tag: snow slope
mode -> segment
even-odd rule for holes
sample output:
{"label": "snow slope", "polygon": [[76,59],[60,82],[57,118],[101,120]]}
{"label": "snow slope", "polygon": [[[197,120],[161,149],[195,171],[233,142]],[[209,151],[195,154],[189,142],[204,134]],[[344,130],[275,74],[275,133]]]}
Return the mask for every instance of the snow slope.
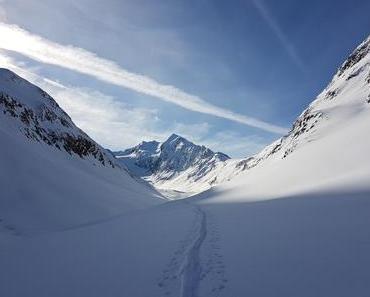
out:
{"label": "snow slope", "polygon": [[[285,185],[290,188],[311,188],[330,181],[334,183],[338,180],[339,176],[348,177],[349,181],[357,181],[361,178],[365,178],[369,171],[369,160],[367,152],[370,147],[370,140],[365,136],[369,134],[370,126],[369,122],[370,114],[370,36],[354,51],[338,70],[333,79],[325,89],[310,105],[295,122],[291,131],[288,135],[281,138],[245,163],[247,169],[254,168],[242,176],[246,178],[250,173],[255,179],[260,173],[265,174],[274,173],[274,181],[270,182],[278,187]],[[253,195],[257,195],[258,187],[253,187]],[[284,167],[284,176],[277,173]],[[235,187],[234,180],[226,187]],[[253,183],[252,178],[247,177],[248,183]],[[266,188],[262,193],[267,194]],[[255,166],[256,161],[259,166]],[[235,182],[238,183],[238,177]]]}
{"label": "snow slope", "polygon": [[115,158],[74,125],[69,117],[48,94],[6,69],[0,69],[0,154],[1,158],[0,181],[0,207],[1,231],[25,234],[47,230],[58,230],[74,225],[102,219],[139,208],[147,207],[161,202],[158,194],[148,187],[130,177],[117,163]]}
{"label": "snow slope", "polygon": [[[370,38],[363,42],[339,69],[330,84],[302,114],[294,124],[292,131],[249,161],[259,160],[257,166],[252,166],[229,182],[216,187],[193,198],[193,202],[209,217],[214,219],[219,231],[219,248],[222,252],[224,272],[227,277],[227,284],[218,295],[214,293],[207,282],[200,281],[200,286],[203,290],[198,296],[344,296],[367,296],[370,288],[368,277],[370,239],[369,235],[370,217],[370,140],[368,136],[370,132]],[[204,253],[210,252],[204,245]],[[205,259],[204,268],[208,265]]]}
{"label": "snow slope", "polygon": [[356,121],[357,117],[364,116],[364,127],[360,127],[356,130],[367,129],[366,116],[368,111],[370,100],[370,39],[368,38],[351,54],[338,70],[329,84],[308,107],[302,113],[295,122],[289,134],[283,137],[264,149],[262,152],[253,157],[243,161],[245,169],[251,168],[263,161],[272,157],[276,159],[283,159],[287,157],[292,153],[311,142],[323,138],[340,129],[347,124],[351,124],[352,120]]}

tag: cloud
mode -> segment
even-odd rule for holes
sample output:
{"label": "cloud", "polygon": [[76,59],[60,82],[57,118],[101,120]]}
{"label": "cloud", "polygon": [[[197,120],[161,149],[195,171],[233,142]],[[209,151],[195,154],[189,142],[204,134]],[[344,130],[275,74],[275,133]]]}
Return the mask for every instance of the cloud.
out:
{"label": "cloud", "polygon": [[0,22],[5,22],[7,19],[7,15],[5,10],[1,5],[1,3],[4,1],[0,0]]}
{"label": "cloud", "polygon": [[23,63],[18,62],[0,52],[0,66],[10,69],[48,92],[69,115],[78,126],[99,143],[108,148],[115,150],[122,150],[136,145],[143,140],[149,141],[154,140],[164,141],[170,134],[175,133],[180,135],[195,143],[205,145],[215,151],[224,152],[234,157],[244,157],[249,156],[257,152],[266,145],[266,141],[258,136],[246,136],[231,130],[222,130],[214,133],[211,125],[205,122],[190,124],[176,122],[165,128],[161,127],[162,122],[156,110],[137,108],[133,108],[116,100],[112,97],[92,89],[67,86],[59,82],[40,76],[35,69],[29,68]]}
{"label": "cloud", "polygon": [[282,45],[293,61],[302,71],[305,71],[305,66],[302,60],[298,54],[295,48],[283,31],[280,26],[273,17],[270,13],[263,1],[264,0],[252,0],[254,5],[260,14],[262,18],[263,18],[274,33]]}
{"label": "cloud", "polygon": [[168,102],[175,104],[185,109],[226,119],[277,134],[283,134],[287,132],[287,129],[255,118],[246,116],[214,105],[197,96],[192,95],[171,85],[164,85],[146,76],[130,72],[124,69],[114,62],[100,57],[93,53],[77,47],[67,46],[52,42],[39,36],[34,35],[22,29],[17,26],[0,23],[0,48],[19,53],[37,61],[62,67],[88,75],[100,80],[106,82],[132,90]]}
{"label": "cloud", "polygon": [[135,145],[143,140],[164,139],[169,135],[170,131],[162,131],[155,126],[160,122],[156,109],[134,108],[123,103],[117,100],[113,97],[91,89],[72,86],[67,86],[60,83],[41,76],[33,69],[27,67],[21,63],[16,63],[14,60],[0,52],[0,66],[7,68],[15,72],[24,78],[37,85],[49,93],[58,103],[71,117],[78,127],[104,146],[115,150],[124,149]]}
{"label": "cloud", "polygon": [[203,144],[215,151],[223,151],[231,156],[242,157],[248,156],[256,152],[267,143],[258,136],[244,136],[234,131],[223,130],[213,133],[211,125],[205,122],[190,124],[176,122],[163,128],[162,122],[156,110],[141,108],[133,108],[117,100],[113,97],[91,89],[65,85],[61,83],[44,77],[38,74],[36,69],[27,67],[27,65],[8,56],[0,51],[0,67],[8,68],[48,92],[69,115],[78,126],[99,143],[108,148],[115,150],[120,150],[137,145],[141,141],[159,140],[164,141],[171,133],[176,133],[198,144]]}

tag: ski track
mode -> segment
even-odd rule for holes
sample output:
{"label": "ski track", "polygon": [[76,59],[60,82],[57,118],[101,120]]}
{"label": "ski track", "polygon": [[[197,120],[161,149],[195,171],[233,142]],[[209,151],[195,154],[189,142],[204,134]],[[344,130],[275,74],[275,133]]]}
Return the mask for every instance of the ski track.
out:
{"label": "ski track", "polygon": [[211,296],[219,296],[225,288],[228,281],[225,275],[225,267],[222,254],[220,253],[218,228],[212,216],[207,215],[199,206],[191,205],[195,214],[192,227],[183,240],[179,242],[179,246],[174,252],[169,262],[164,270],[157,284],[163,291],[163,296],[168,297],[188,297]]}
{"label": "ski track", "polygon": [[199,294],[197,294],[199,283],[201,279],[200,251],[200,249],[207,235],[207,219],[205,214],[200,208],[196,208],[197,214],[198,212],[199,229],[194,240],[193,244],[190,245],[186,253],[181,273],[182,274],[181,285],[181,290],[180,297],[195,297]]}

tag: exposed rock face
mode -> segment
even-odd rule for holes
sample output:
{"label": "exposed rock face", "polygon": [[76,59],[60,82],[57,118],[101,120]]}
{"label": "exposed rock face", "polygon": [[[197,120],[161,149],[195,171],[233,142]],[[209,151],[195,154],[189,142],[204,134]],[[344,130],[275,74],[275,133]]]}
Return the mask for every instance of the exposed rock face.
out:
{"label": "exposed rock face", "polygon": [[132,163],[143,170],[137,173],[138,176],[155,175],[159,179],[170,179],[179,174],[191,168],[196,168],[198,172],[192,175],[195,180],[208,171],[218,162],[224,162],[230,158],[225,154],[218,152],[216,153],[204,146],[197,145],[176,134],[172,134],[166,141],[162,143],[155,141],[147,142],[143,142],[132,148],[119,152],[115,152],[114,155],[129,167]]}
{"label": "exposed rock face", "polygon": [[[254,167],[262,161],[272,156],[279,158],[285,158],[306,143],[314,140],[318,131],[320,130],[320,125],[326,124],[326,121],[334,120],[333,110],[341,109],[346,105],[353,105],[355,100],[370,103],[370,36],[355,49],[338,70],[329,84],[326,88],[295,121],[289,133],[268,146],[261,152],[252,157],[242,160],[235,166],[244,170],[249,169]],[[353,92],[353,98],[348,99],[348,92]]]}
{"label": "exposed rock face", "polygon": [[181,180],[186,183],[193,183],[197,182],[218,166],[224,163],[231,158],[225,154],[219,152],[215,152],[204,146],[197,145],[180,136],[173,134],[167,140],[162,143],[155,141],[143,142],[136,146],[127,150],[114,153],[117,158],[135,175],[142,177],[150,181],[156,185],[172,181],[176,179]]}
{"label": "exposed rock face", "polygon": [[71,119],[59,106],[54,99],[45,92],[7,69],[0,69],[0,110],[4,116],[14,120],[20,132],[33,141],[42,142],[54,147],[60,150],[64,150],[70,154],[75,154],[82,158],[93,157],[103,165],[115,167],[115,159],[105,150],[90,138],[73,123]]}
{"label": "exposed rock face", "polygon": [[341,66],[338,71],[337,76],[340,77],[344,72],[358,63],[370,53],[370,38],[367,38],[364,42],[360,44]]}

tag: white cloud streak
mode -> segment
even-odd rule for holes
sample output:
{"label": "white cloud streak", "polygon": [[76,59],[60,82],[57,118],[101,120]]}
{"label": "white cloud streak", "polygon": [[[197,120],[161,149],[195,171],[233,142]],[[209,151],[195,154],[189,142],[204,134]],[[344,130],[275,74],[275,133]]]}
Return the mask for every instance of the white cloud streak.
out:
{"label": "white cloud streak", "polygon": [[305,71],[305,67],[303,62],[292,43],[289,40],[279,25],[270,13],[263,1],[264,0],[252,0],[253,3],[257,10],[276,36],[288,54],[292,59],[295,64],[303,71]]}
{"label": "white cloud streak", "polygon": [[143,140],[149,141],[153,140],[164,141],[171,133],[176,133],[198,144],[204,144],[215,151],[221,151],[235,157],[242,157],[249,156],[265,145],[265,141],[257,136],[244,136],[231,130],[222,130],[211,134],[212,127],[206,122],[201,123],[187,124],[176,122],[164,129],[159,127],[161,122],[156,110],[141,108],[133,108],[118,101],[114,98],[98,91],[91,89],[65,85],[61,83],[44,77],[38,74],[36,69],[30,68],[21,62],[16,61],[0,51],[0,66],[9,69],[48,92],[71,117],[80,128],[102,145],[113,150],[122,150],[136,145]]}
{"label": "white cloud streak", "polygon": [[19,53],[37,61],[62,67],[91,76],[102,81],[132,90],[168,102],[172,103],[185,109],[226,119],[277,134],[283,134],[287,132],[287,129],[258,119],[246,116],[211,104],[199,97],[187,93],[173,86],[162,84],[146,76],[130,72],[124,69],[114,62],[100,57],[93,53],[77,47],[61,45],[25,31],[17,26],[0,23],[0,48]]}
{"label": "white cloud streak", "polygon": [[121,150],[135,145],[144,140],[165,139],[171,132],[158,130],[157,125],[160,121],[156,110],[143,108],[135,108],[127,105],[117,100],[113,97],[92,89],[73,86],[68,86],[56,81],[49,79],[37,74],[36,70],[26,66],[1,53],[0,50],[0,67],[5,67],[15,72],[22,77],[40,87],[51,95],[57,102],[71,117],[77,126],[99,143],[108,148],[115,150]]}

